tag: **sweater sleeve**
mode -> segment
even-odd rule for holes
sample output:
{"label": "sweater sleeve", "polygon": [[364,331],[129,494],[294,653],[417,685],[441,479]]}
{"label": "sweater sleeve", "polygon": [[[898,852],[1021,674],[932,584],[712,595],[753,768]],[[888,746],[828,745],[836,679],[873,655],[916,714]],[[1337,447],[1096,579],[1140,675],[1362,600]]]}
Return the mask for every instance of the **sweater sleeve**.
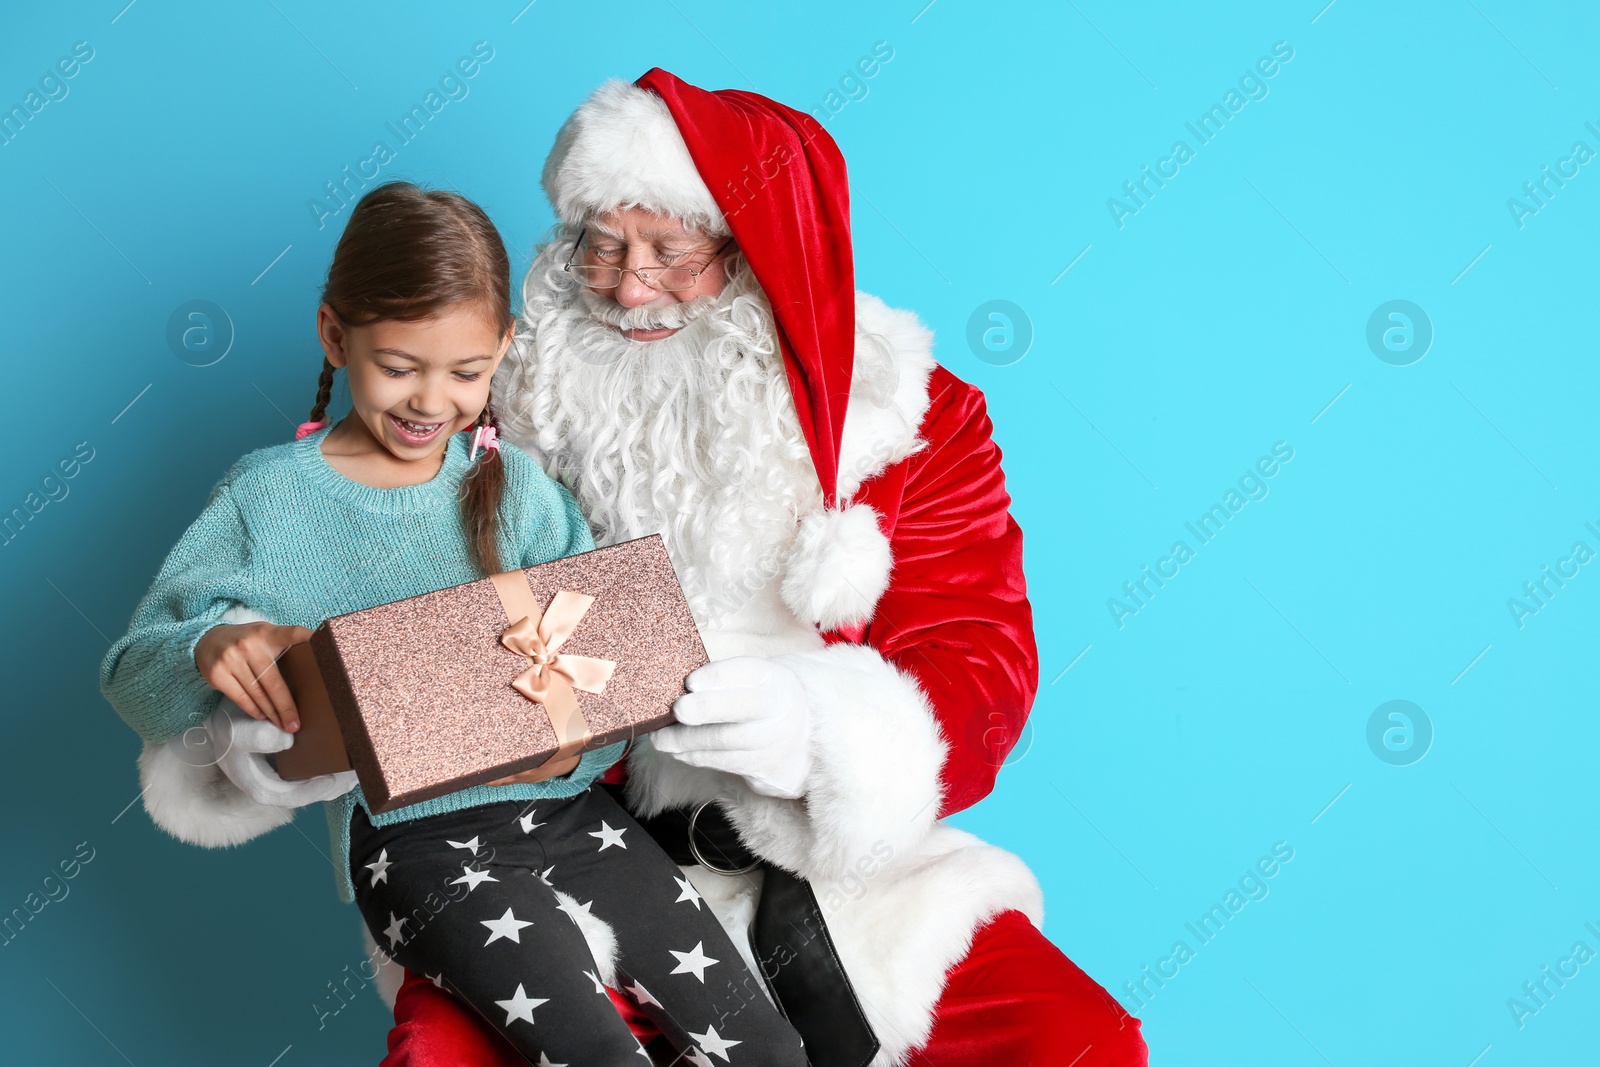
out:
{"label": "sweater sleeve", "polygon": [[502,448],[502,458],[508,461],[506,492],[511,498],[511,506],[503,510],[509,519],[507,534],[510,551],[505,558],[517,560],[517,566],[528,567],[591,550],[595,547],[590,527],[574,497],[564,486],[544,472],[531,457],[509,445]]}
{"label": "sweater sleeve", "polygon": [[565,543],[557,558],[589,551],[596,547],[589,524],[576,500],[566,487],[550,478],[550,486],[558,501],[556,521],[565,534]]}
{"label": "sweater sleeve", "polygon": [[202,678],[194,661],[194,647],[205,632],[220,622],[224,613],[235,604],[245,602],[245,572],[249,555],[246,529],[227,481],[216,488],[206,508],[169,553],[153,584],[135,610],[127,634],[113,644],[101,664],[101,691],[118,713],[145,741],[158,743],[177,737],[204,720],[219,702],[219,694]]}

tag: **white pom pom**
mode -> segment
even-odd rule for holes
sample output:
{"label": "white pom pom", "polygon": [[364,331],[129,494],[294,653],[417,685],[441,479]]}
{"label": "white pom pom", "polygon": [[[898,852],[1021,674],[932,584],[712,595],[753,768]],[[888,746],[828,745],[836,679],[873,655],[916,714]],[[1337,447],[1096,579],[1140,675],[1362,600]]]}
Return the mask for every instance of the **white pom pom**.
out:
{"label": "white pom pom", "polygon": [[785,602],[800,619],[828,630],[867,622],[888,585],[892,562],[891,546],[879,526],[877,512],[866,504],[855,504],[841,510],[816,512],[802,521],[790,554],[781,592]]}

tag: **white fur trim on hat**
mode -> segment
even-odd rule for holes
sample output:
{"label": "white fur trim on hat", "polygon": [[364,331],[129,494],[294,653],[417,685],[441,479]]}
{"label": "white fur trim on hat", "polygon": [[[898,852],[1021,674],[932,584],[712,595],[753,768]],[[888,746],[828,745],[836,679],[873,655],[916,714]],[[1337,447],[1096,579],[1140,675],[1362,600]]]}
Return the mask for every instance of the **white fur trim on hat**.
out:
{"label": "white fur trim on hat", "polygon": [[543,169],[542,184],[560,219],[571,228],[580,227],[588,216],[629,206],[672,216],[713,233],[727,234],[727,223],[694,164],[668,108],[659,95],[614,78],[601,85],[562,126]]}
{"label": "white fur trim on hat", "polygon": [[892,550],[879,525],[877,511],[862,502],[837,510],[815,512],[802,521],[790,552],[781,592],[784,601],[798,618],[827,630],[867,622],[888,585],[892,564]]}

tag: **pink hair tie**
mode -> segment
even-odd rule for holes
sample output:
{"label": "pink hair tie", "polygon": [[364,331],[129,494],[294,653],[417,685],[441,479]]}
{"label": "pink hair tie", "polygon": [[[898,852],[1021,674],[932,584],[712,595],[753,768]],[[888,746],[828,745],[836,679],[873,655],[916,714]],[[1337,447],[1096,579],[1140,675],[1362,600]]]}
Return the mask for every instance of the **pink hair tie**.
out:
{"label": "pink hair tie", "polygon": [[295,438],[297,441],[305,437],[318,431],[327,425],[326,419],[321,421],[309,421],[301,423],[296,429]]}
{"label": "pink hair tie", "polygon": [[475,460],[479,447],[486,451],[498,451],[500,447],[497,437],[496,426],[478,426],[473,432],[471,439],[471,449],[469,455],[469,462]]}

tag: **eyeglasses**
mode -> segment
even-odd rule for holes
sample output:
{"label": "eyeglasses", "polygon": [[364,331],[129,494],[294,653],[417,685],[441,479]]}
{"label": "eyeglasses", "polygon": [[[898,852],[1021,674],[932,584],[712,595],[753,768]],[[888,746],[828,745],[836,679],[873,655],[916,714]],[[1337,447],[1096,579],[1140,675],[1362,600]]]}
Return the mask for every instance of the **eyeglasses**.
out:
{"label": "eyeglasses", "polygon": [[680,291],[692,288],[699,277],[734,240],[731,236],[711,254],[711,260],[699,268],[659,266],[638,268],[623,268],[612,266],[578,264],[574,263],[587,231],[586,227],[580,234],[572,253],[563,269],[574,274],[586,285],[596,289],[609,289],[620,285],[622,273],[633,273],[642,284],[659,291]]}

